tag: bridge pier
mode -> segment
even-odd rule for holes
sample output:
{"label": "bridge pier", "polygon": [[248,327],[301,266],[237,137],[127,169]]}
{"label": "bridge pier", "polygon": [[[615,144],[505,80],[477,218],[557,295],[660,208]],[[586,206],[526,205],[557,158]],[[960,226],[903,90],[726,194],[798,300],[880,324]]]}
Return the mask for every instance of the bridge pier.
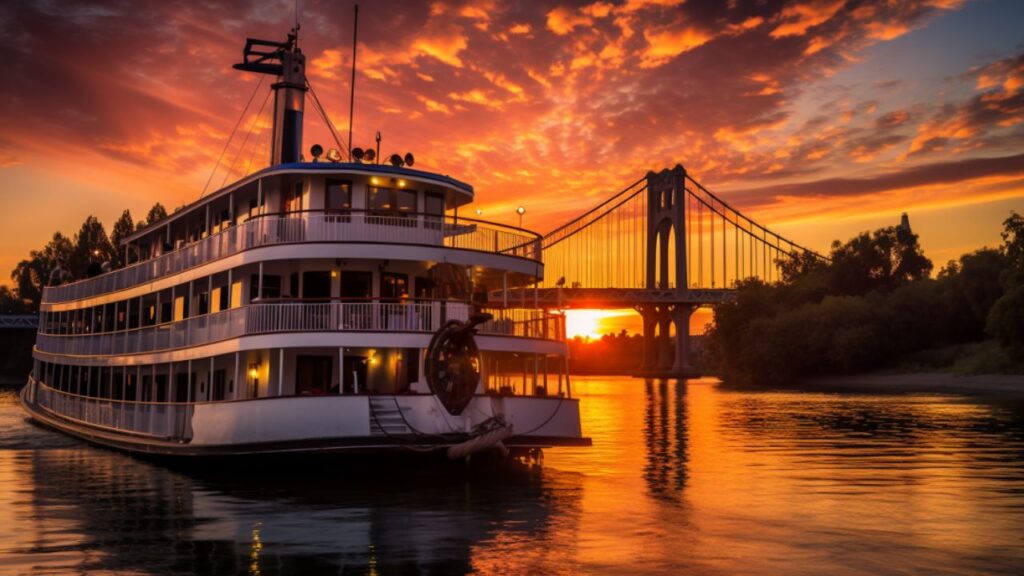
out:
{"label": "bridge pier", "polygon": [[[643,323],[643,356],[638,376],[647,377],[691,377],[697,375],[691,361],[689,329],[689,320],[696,306],[692,304],[658,305],[637,306],[636,310],[641,316]],[[675,326],[674,336],[670,330]]]}
{"label": "bridge pier", "polygon": [[672,314],[670,306],[659,307],[657,320],[659,328],[658,339],[658,356],[657,371],[660,373],[671,371],[673,361],[672,357],[673,349],[671,338]]}
{"label": "bridge pier", "polygon": [[641,316],[643,324],[643,354],[640,369],[642,372],[653,371],[658,365],[658,352],[656,332],[657,325],[656,306],[639,306],[635,308]]}
{"label": "bridge pier", "polygon": [[672,372],[680,374],[695,375],[696,371],[692,365],[691,358],[690,340],[689,329],[690,319],[696,307],[692,305],[676,304],[673,311],[676,330],[674,362],[672,368]]}

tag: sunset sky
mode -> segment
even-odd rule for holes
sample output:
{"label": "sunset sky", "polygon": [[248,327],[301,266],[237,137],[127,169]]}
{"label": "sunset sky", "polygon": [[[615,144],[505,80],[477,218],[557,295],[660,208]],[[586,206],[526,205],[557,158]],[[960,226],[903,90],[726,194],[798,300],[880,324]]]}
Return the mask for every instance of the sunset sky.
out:
{"label": "sunset sky", "polygon": [[[367,146],[380,129],[385,153],[413,151],[420,167],[472,182],[485,218],[514,224],[516,204],[528,207],[523,226],[544,232],[651,170],[682,163],[694,177],[742,210],[810,247],[825,251],[831,240],[897,222],[905,210],[936,267],[966,251],[997,243],[1000,223],[1012,209],[1024,209],[1024,2],[1009,0],[888,2],[822,1],[623,2],[363,2],[361,12],[354,144]],[[6,54],[0,87],[0,269],[5,273],[58,230],[72,234],[89,213],[109,226],[125,207],[140,216],[157,200],[172,208],[198,198],[259,77],[234,71],[247,36],[282,40],[295,18],[293,1],[253,2],[50,2],[0,4],[0,42]],[[352,2],[300,1],[301,45],[307,56],[311,83],[340,132],[347,131]],[[264,165],[266,154],[251,144],[266,139],[265,126],[249,115],[240,130],[253,132],[252,142],[240,152],[240,136],[224,155],[236,170],[215,172],[211,189]],[[305,149],[315,142],[331,146],[330,136],[308,104]]]}

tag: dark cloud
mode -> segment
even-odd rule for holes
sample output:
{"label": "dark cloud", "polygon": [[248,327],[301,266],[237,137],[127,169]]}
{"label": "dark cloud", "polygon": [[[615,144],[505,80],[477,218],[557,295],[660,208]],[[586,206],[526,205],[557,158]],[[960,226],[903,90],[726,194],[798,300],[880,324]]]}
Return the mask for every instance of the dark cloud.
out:
{"label": "dark cloud", "polygon": [[820,198],[843,196],[858,196],[884,193],[890,191],[939,184],[952,184],[992,176],[1018,176],[1024,173],[1024,154],[992,158],[978,158],[921,165],[869,178],[828,178],[815,181],[730,191],[726,196],[741,205],[759,205],[768,204],[785,197]]}

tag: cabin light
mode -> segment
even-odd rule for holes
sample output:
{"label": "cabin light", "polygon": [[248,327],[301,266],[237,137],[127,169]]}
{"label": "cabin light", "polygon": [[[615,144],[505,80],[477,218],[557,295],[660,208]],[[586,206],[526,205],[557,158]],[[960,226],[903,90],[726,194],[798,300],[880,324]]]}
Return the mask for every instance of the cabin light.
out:
{"label": "cabin light", "polygon": [[337,278],[338,276],[339,275],[337,270],[331,270],[331,277],[333,278]]}
{"label": "cabin light", "polygon": [[378,358],[375,356],[370,356],[369,359],[369,363],[372,367],[372,365],[377,365],[379,362]]}
{"label": "cabin light", "polygon": [[259,365],[257,364],[250,364],[248,372],[248,375],[251,380],[257,379],[259,375],[259,369],[258,371]]}
{"label": "cabin light", "polygon": [[370,180],[371,184],[375,186],[379,184],[379,179],[375,177],[372,177]]}
{"label": "cabin light", "polygon": [[398,181],[398,185],[400,188],[404,188],[406,185],[406,181],[403,179],[399,179]]}

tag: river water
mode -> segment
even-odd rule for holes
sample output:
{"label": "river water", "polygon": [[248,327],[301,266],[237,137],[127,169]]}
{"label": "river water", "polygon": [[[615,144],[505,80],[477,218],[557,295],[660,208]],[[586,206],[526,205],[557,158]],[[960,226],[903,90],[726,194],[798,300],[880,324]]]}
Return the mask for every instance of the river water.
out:
{"label": "river water", "polygon": [[213,473],[175,469],[89,446],[26,423],[11,390],[0,393],[0,574],[68,573],[169,574],[391,573],[614,574],[1016,574],[1024,573],[1024,400],[931,394],[871,394],[728,390],[710,381],[646,382],[625,378],[575,378],[574,393],[581,398],[584,430],[595,442],[592,448],[549,450],[539,470],[474,473],[398,470],[370,475],[358,465],[226,469]]}

